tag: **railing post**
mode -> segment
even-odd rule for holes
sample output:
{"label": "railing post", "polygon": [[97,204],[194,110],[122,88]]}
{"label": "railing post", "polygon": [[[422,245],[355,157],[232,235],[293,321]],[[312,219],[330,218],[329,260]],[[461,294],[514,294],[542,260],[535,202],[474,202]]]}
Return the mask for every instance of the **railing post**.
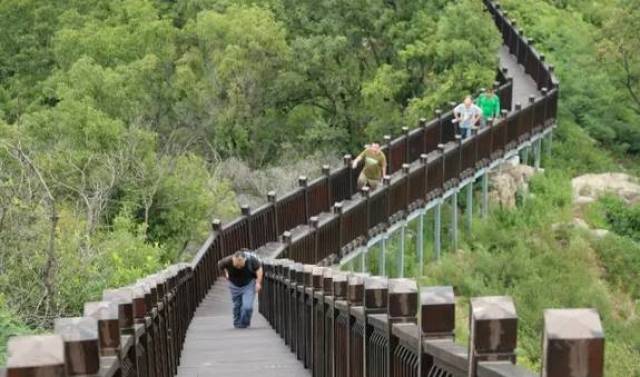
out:
{"label": "railing post", "polygon": [[332,194],[331,175],[331,169],[329,165],[323,165],[321,171],[326,181],[327,193],[327,200],[326,204],[323,208],[325,209],[323,210],[330,210],[333,204],[332,198],[333,198]]}
{"label": "railing post", "polygon": [[65,369],[65,350],[62,337],[58,335],[36,335],[32,336],[16,336],[9,339],[7,346],[8,355],[6,377],[28,377],[51,376],[61,377],[66,376]]}
{"label": "railing post", "polygon": [[365,205],[366,211],[365,220],[367,232],[366,236],[368,241],[370,236],[369,232],[370,226],[371,207],[370,196],[370,188],[367,186],[365,186],[361,188],[361,192],[362,196],[365,201]]}
{"label": "railing post", "polygon": [[250,250],[254,250],[256,246],[254,243],[253,235],[252,232],[250,219],[251,215],[251,210],[249,206],[247,205],[242,205],[241,208],[241,213],[242,215],[245,219],[247,226],[247,235],[249,243],[249,248]]}
{"label": "railing post", "polygon": [[59,318],[55,320],[54,327],[55,333],[61,336],[64,342],[64,350],[66,362],[67,376],[88,376],[97,375],[100,369],[100,362],[97,319],[89,317],[77,317],[73,318]]}
{"label": "railing post", "polygon": [[351,197],[354,193],[354,189],[353,184],[354,182],[352,162],[352,156],[349,154],[345,154],[343,157],[343,162],[348,171],[348,189],[349,197]]}
{"label": "railing post", "polygon": [[338,202],[334,204],[334,213],[337,215],[338,219],[337,218],[338,224],[338,231],[339,235],[338,238],[339,240],[338,245],[339,243],[338,255],[336,256],[338,261],[342,258],[343,232],[343,204],[342,202]]}
{"label": "railing post", "polygon": [[386,152],[387,168],[387,175],[391,175],[395,173],[393,163],[392,165],[391,144],[391,139],[392,141],[391,135],[384,135],[383,138],[383,146],[386,146],[387,154]]}
{"label": "railing post", "polygon": [[388,302],[388,279],[376,276],[374,277],[365,277],[364,282],[364,338],[364,344],[365,376],[380,376],[383,370],[376,370],[376,366],[380,364],[382,360],[378,360],[380,356],[377,352],[377,344],[374,344],[372,337],[373,333],[373,327],[369,325],[370,319],[370,315],[377,314],[386,314]]}
{"label": "railing post", "polygon": [[120,329],[118,313],[118,305],[110,302],[90,302],[84,304],[84,316],[88,316],[97,320],[100,345],[100,356],[118,356],[120,349]]}
{"label": "railing post", "polygon": [[[133,309],[133,296],[132,291],[128,288],[121,288],[117,289],[108,289],[103,291],[102,301],[112,302],[118,306],[118,312],[120,332],[121,335],[135,335]],[[128,373],[122,373],[127,376],[130,370],[134,370],[134,376],[137,369],[137,362],[138,358],[136,354],[137,345],[134,338],[133,344],[129,349],[126,355],[123,356],[121,361],[123,370]],[[168,347],[171,340],[171,335],[168,330],[166,342],[167,342],[166,355],[167,365],[170,369],[173,357],[172,348]]]}
{"label": "railing post", "polygon": [[313,273],[315,268],[313,265],[305,264],[304,267],[304,287],[303,291],[304,303],[303,313],[304,331],[304,364],[305,368],[312,369],[313,367],[313,322],[314,278]]}
{"label": "railing post", "polygon": [[438,145],[442,143],[443,143],[443,133],[444,135],[443,129],[442,110],[437,108],[434,112],[438,122],[439,136],[439,140],[437,140],[436,144]]}
{"label": "railing post", "polygon": [[304,203],[304,214],[305,222],[309,220],[309,201],[308,184],[308,180],[306,176],[299,176],[298,181],[300,187],[303,191]]}
{"label": "railing post", "polygon": [[[210,263],[208,267],[205,271],[206,291],[213,285],[218,276],[217,259],[225,256],[225,250],[224,243],[222,237],[222,222],[220,219],[214,218],[211,223],[211,226],[214,236],[219,238],[218,242],[219,244],[219,250],[220,256],[212,255],[213,253],[209,251],[207,253],[207,259]],[[204,294],[207,292],[203,292],[203,296]],[[203,297],[199,298],[202,299]]]}
{"label": "railing post", "polygon": [[349,306],[349,341],[348,345],[349,363],[349,368],[348,377],[364,377],[364,327],[365,323],[363,302],[364,300],[364,276],[359,274],[351,274],[348,279],[347,299]]}
{"label": "railing post", "polygon": [[315,267],[312,272],[313,286],[313,310],[312,314],[313,330],[313,348],[312,377],[324,377],[324,371],[325,360],[324,355],[324,312],[324,277],[325,267]]}
{"label": "railing post", "polygon": [[418,122],[418,127],[423,129],[422,146],[421,150],[421,154],[426,153],[427,149],[427,142],[426,133],[427,119],[425,118],[420,118]]}
{"label": "railing post", "polygon": [[333,271],[328,268],[324,270],[323,281],[323,313],[324,345],[323,359],[324,365],[324,377],[335,377],[333,359],[334,343],[333,310],[334,303],[333,280]]}
{"label": "railing post", "polygon": [[418,294],[416,281],[412,279],[389,279],[387,314],[388,312],[388,335],[389,345],[387,357],[388,359],[388,376],[392,376],[392,371],[394,371],[394,355],[395,349],[398,345],[398,339],[393,335],[392,330],[394,324],[399,323],[416,322],[418,303]]}
{"label": "railing post", "polygon": [[319,247],[319,235],[318,237],[319,229],[319,217],[315,216],[313,216],[309,219],[311,225],[314,230],[314,247],[313,245],[314,250],[313,251],[314,261],[320,261],[318,249]]}
{"label": "railing post", "polygon": [[333,353],[334,377],[348,377],[349,369],[349,308],[347,299],[348,283],[348,276],[343,273],[335,274],[333,279],[334,291],[334,301],[332,318],[334,326],[333,327],[334,346]]}
{"label": "railing post", "polygon": [[385,191],[384,196],[385,196],[384,200],[385,216],[387,223],[387,227],[388,225],[391,208],[390,210],[391,203],[390,192],[391,177],[388,174],[383,177],[383,188]]}
{"label": "railing post", "polygon": [[274,209],[274,217],[275,231],[276,237],[281,234],[281,225],[278,220],[279,218],[277,202],[277,195],[275,191],[269,191],[267,194],[267,198],[268,202],[272,204]]}
{"label": "railing post", "polygon": [[[448,339],[453,341],[455,328],[455,300],[453,288],[449,286],[443,286],[441,287],[422,287],[420,294],[420,307],[419,323],[422,335],[422,339],[426,340],[443,339]],[[422,353],[421,364],[421,376],[433,375],[430,371],[434,364],[434,358],[431,354]]]}
{"label": "railing post", "polygon": [[402,163],[402,172],[404,175],[405,194],[403,200],[404,201],[403,206],[405,217],[408,215],[409,207],[410,182],[409,178],[410,170],[410,164],[406,163]]}
{"label": "railing post", "polygon": [[403,128],[402,126],[402,132],[404,140],[405,150],[404,160],[403,163],[411,163],[410,159],[409,136],[409,131],[410,131],[409,127],[404,126]]}
{"label": "railing post", "polygon": [[604,348],[605,342],[603,330],[599,315],[595,309],[549,309],[544,312],[544,331],[542,365],[542,377],[604,377]]}
{"label": "railing post", "polygon": [[435,287],[421,287],[420,298],[421,310],[419,319],[423,337],[431,339],[449,339],[453,340],[455,328],[455,297],[453,287],[449,286],[439,286]]}
{"label": "railing post", "polygon": [[290,231],[285,231],[282,235],[282,242],[283,242],[285,246],[285,250],[283,254],[285,257],[293,259],[291,253],[292,255],[292,247],[291,249],[292,241],[292,235]]}
{"label": "railing post", "polygon": [[469,318],[470,326],[469,349],[469,377],[476,377],[477,366],[479,361],[509,361],[515,364],[516,358],[515,351],[517,343],[517,324],[518,320],[512,297],[500,296],[502,297],[482,297],[472,298],[470,304],[470,314]]}

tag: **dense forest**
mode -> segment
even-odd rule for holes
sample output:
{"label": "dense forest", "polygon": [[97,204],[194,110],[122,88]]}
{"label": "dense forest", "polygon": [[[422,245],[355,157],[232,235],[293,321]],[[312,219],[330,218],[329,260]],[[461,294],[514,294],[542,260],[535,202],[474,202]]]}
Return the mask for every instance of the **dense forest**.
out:
{"label": "dense forest", "polygon": [[[298,172],[309,172],[370,140],[377,140],[432,114],[433,110],[494,82],[500,36],[478,0],[311,1],[307,0],[70,0],[58,2],[39,0],[7,0],[0,2],[0,200],[0,356],[8,335],[45,329],[54,317],[79,314],[82,303],[99,296],[103,288],[125,284],[166,264],[189,258],[208,232],[210,218],[232,219],[253,191],[260,196],[268,189],[284,190]],[[428,263],[427,282],[453,284],[460,295],[513,294],[521,317],[520,359],[529,366],[538,363],[542,309],[554,306],[597,306],[605,319],[607,339],[607,376],[640,376],[640,207],[629,207],[611,197],[592,206],[588,220],[612,231],[605,240],[595,240],[573,228],[550,232],[550,226],[572,218],[570,178],[583,173],[624,170],[639,174],[640,141],[640,0],[503,0],[504,4],[556,69],[561,81],[561,105],[553,158],[545,160],[546,171],[532,182],[533,197],[515,210],[498,210],[466,238],[461,251],[445,255],[441,263]]]}

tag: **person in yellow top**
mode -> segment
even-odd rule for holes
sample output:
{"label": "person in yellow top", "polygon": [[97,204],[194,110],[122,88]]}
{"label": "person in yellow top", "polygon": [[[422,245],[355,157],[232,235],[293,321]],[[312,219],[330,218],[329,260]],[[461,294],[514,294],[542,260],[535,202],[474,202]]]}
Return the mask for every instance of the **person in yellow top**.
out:
{"label": "person in yellow top", "polygon": [[378,143],[372,143],[371,145],[367,146],[353,162],[353,168],[356,169],[360,161],[364,161],[364,167],[357,180],[358,186],[358,190],[365,186],[368,186],[371,190],[375,190],[379,185],[382,179],[386,174],[387,162],[384,153],[382,152]]}

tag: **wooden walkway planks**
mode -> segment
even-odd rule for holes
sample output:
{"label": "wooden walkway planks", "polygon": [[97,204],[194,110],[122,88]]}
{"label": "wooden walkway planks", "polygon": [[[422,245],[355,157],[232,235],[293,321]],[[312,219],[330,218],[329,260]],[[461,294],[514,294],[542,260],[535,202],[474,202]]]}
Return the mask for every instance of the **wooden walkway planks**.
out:
{"label": "wooden walkway planks", "polygon": [[510,53],[508,47],[503,45],[499,51],[500,67],[506,68],[508,69],[508,73],[513,79],[513,88],[512,103],[514,107],[516,103],[521,103],[524,108],[528,102],[529,95],[535,95],[536,97],[540,95],[535,82],[532,77],[525,73],[524,68],[520,65],[519,65],[516,57]]}
{"label": "wooden walkway planks", "polygon": [[226,281],[219,279],[198,308],[188,330],[178,372],[178,377],[231,377],[257,375],[261,377],[308,377],[311,373],[305,369],[263,317],[259,314],[256,301],[251,329],[234,329],[232,324],[231,301]]}

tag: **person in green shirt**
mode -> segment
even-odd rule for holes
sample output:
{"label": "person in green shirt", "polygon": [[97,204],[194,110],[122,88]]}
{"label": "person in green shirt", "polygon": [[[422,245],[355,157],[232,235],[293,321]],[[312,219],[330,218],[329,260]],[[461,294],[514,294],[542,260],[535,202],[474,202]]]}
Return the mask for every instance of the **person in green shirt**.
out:
{"label": "person in green shirt", "polygon": [[352,166],[355,170],[361,161],[364,161],[364,167],[357,180],[359,190],[366,185],[367,186],[374,190],[378,187],[382,179],[386,174],[387,163],[384,153],[382,152],[378,143],[372,143],[371,145],[367,146],[353,162]]}
{"label": "person in green shirt", "polygon": [[481,119],[481,126],[485,126],[488,119],[491,118],[498,118],[501,112],[500,99],[495,93],[494,88],[491,87],[481,94],[476,101],[476,105],[480,107],[483,115]]}

